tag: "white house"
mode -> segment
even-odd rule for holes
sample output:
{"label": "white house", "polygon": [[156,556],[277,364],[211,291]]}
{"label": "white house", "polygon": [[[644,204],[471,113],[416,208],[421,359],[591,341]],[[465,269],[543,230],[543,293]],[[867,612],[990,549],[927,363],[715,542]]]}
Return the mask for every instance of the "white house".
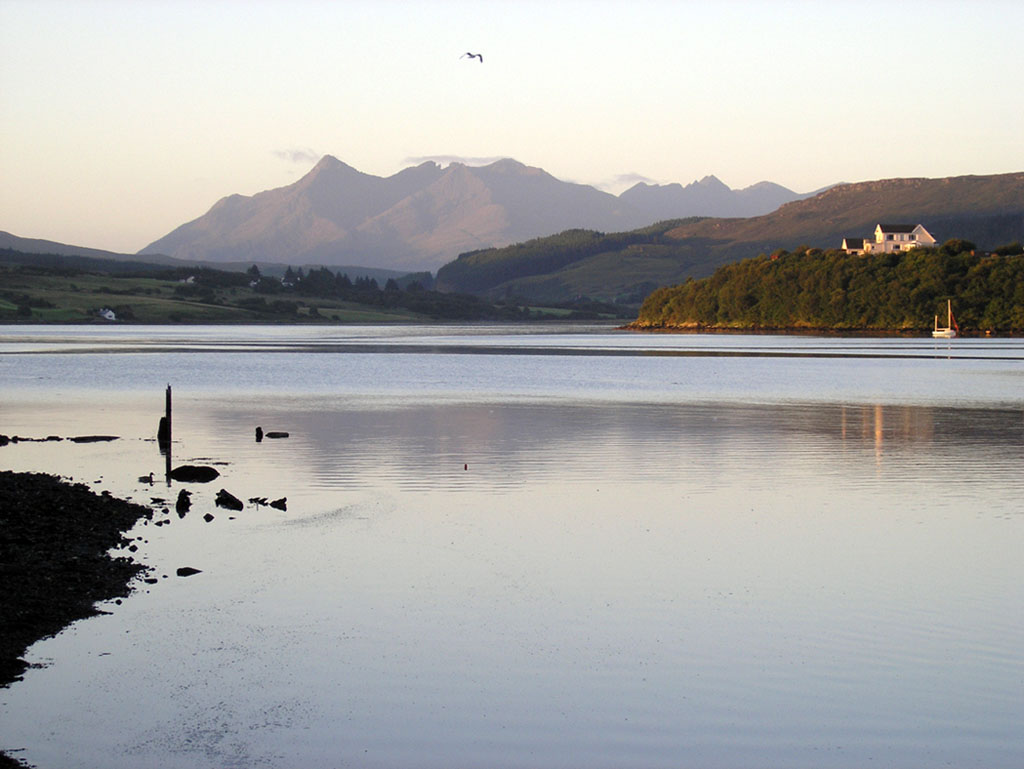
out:
{"label": "white house", "polygon": [[914,248],[934,246],[938,241],[929,233],[923,225],[893,224],[877,224],[875,230],[874,239],[860,238],[844,238],[842,248],[847,254],[882,253],[889,253],[910,250]]}
{"label": "white house", "polygon": [[98,311],[98,315],[106,320],[111,321],[117,320],[115,312],[109,308],[103,308]]}

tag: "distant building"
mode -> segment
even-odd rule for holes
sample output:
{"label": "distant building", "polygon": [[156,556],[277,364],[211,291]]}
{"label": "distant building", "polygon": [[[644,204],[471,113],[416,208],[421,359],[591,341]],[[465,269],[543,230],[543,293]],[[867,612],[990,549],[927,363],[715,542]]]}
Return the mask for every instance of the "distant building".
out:
{"label": "distant building", "polygon": [[844,238],[842,242],[842,250],[849,254],[863,254],[864,250],[865,238]]}
{"label": "distant building", "polygon": [[934,246],[938,241],[929,233],[923,225],[893,224],[880,224],[876,225],[873,239],[861,238],[843,238],[842,249],[849,254],[882,253],[890,253],[909,250],[920,247],[927,247]]}
{"label": "distant building", "polygon": [[106,320],[113,321],[117,320],[115,312],[111,309],[107,308],[102,308],[98,313],[98,315]]}

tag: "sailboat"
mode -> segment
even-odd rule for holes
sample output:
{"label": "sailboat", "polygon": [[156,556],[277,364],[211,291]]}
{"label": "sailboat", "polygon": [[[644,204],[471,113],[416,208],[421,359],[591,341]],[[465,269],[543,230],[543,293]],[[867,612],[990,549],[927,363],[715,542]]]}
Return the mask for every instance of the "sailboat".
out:
{"label": "sailboat", "polygon": [[958,335],[959,329],[951,310],[951,300],[947,300],[947,323],[945,327],[938,326],[938,315],[935,316],[935,324],[932,336],[938,338],[953,338]]}

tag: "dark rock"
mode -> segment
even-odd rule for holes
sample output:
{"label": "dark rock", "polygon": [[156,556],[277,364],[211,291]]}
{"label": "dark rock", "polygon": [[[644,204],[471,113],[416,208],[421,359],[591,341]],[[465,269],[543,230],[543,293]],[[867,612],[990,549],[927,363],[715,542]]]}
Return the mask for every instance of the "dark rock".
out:
{"label": "dark rock", "polygon": [[269,503],[271,507],[275,508],[282,511],[287,511],[287,497],[283,497]]}
{"label": "dark rock", "polygon": [[171,437],[170,432],[170,426],[166,416],[160,418],[158,426],[157,439],[159,445],[164,446],[169,445]]}
{"label": "dark rock", "polygon": [[262,428],[258,425],[255,429],[255,440],[257,443],[262,442],[264,436]]}
{"label": "dark rock", "polygon": [[280,439],[289,437],[289,433],[280,431],[272,431],[265,434],[266,437],[272,439]]}
{"label": "dark rock", "polygon": [[244,508],[244,503],[239,499],[225,490],[226,489],[222,489],[217,492],[215,502],[217,506],[233,510],[239,511]]}
{"label": "dark rock", "polygon": [[186,577],[201,573],[201,570],[196,569],[191,567],[179,567],[176,572],[178,577]]}
{"label": "dark rock", "polygon": [[64,441],[62,437],[54,435],[46,437],[45,442],[59,442]]}
{"label": "dark rock", "polygon": [[176,511],[182,516],[189,510],[191,505],[190,492],[184,489],[181,489],[175,504]]}
{"label": "dark rock", "polygon": [[11,441],[11,440],[8,436],[4,435],[0,435],[0,446],[4,446],[8,445]]}
{"label": "dark rock", "polygon": [[212,514],[208,513],[206,513],[203,517],[204,521],[208,523],[214,520],[215,518]]}
{"label": "dark rock", "polygon": [[67,440],[77,443],[107,442],[111,441],[118,440],[119,436],[95,435],[88,436],[82,436],[72,437]]}
{"label": "dark rock", "polygon": [[219,476],[219,472],[214,468],[207,466],[182,465],[172,470],[170,474],[172,479],[182,482],[191,482],[204,483],[212,481]]}

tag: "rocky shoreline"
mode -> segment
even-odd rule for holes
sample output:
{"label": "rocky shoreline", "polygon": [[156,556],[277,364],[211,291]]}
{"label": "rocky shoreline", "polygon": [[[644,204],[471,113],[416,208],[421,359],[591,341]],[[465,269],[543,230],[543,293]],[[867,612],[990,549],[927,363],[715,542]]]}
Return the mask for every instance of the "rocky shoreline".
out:
{"label": "rocky shoreline", "polygon": [[[147,570],[145,566],[127,557],[110,555],[110,549],[131,545],[125,534],[138,520],[152,518],[152,509],[112,497],[107,493],[96,494],[82,484],[69,483],[49,474],[0,472],[0,604],[0,688],[19,680],[28,666],[22,657],[30,644],[53,635],[77,620],[101,613],[95,603],[127,597],[132,580]],[[11,757],[0,753],[0,767],[20,765]]]}

